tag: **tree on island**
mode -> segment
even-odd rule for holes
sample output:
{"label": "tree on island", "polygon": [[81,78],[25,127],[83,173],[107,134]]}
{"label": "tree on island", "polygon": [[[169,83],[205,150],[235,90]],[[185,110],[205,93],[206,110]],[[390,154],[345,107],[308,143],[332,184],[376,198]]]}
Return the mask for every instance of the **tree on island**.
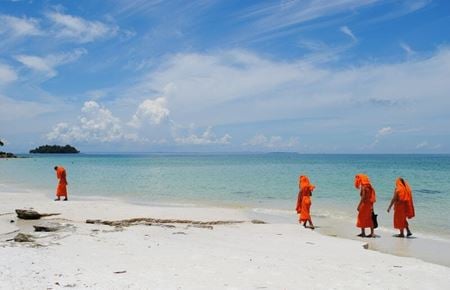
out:
{"label": "tree on island", "polygon": [[[5,152],[0,151],[0,158],[16,158],[16,157],[13,153]],[[4,142],[0,140],[0,146],[4,146]]]}
{"label": "tree on island", "polygon": [[61,146],[57,145],[42,145],[44,146],[40,146],[34,149],[29,151],[31,153],[45,153],[43,154],[52,153],[70,153],[75,154],[81,152],[74,147],[70,145]]}

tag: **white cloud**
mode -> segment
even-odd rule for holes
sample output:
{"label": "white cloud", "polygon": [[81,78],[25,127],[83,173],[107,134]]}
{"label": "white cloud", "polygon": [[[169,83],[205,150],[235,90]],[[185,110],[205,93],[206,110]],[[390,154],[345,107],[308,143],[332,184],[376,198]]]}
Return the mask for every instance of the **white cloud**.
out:
{"label": "white cloud", "polygon": [[427,141],[424,141],[417,144],[415,148],[421,150],[434,150],[439,149],[443,146],[440,144],[431,144]]}
{"label": "white cloud", "polygon": [[228,134],[223,135],[222,137],[218,137],[213,133],[211,125],[210,127],[207,127],[205,131],[201,134],[197,134],[191,133],[190,135],[186,136],[178,136],[174,137],[175,142],[179,144],[192,145],[200,145],[217,144],[222,145],[231,143],[230,142],[232,137]]}
{"label": "white cloud", "polygon": [[92,42],[97,39],[113,36],[117,33],[118,27],[114,25],[108,25],[99,21],[90,21],[76,16],[65,14],[58,12],[51,12],[47,13],[47,17],[54,23],[54,32],[58,38],[69,39],[82,43]]}
{"label": "white cloud", "polygon": [[78,123],[73,125],[63,122],[57,124],[50,133],[47,134],[47,139],[52,141],[57,140],[65,142],[77,141],[80,142],[113,142],[129,138],[128,134],[124,134],[120,120],[114,116],[111,111],[94,101],[87,101],[82,108]]}
{"label": "white cloud", "polygon": [[340,29],[341,32],[348,36],[354,41],[356,42],[357,40],[356,36],[354,34],[348,26],[341,26]]}
{"label": "white cloud", "polygon": [[24,119],[31,119],[39,115],[50,112],[54,111],[55,107],[51,105],[45,104],[41,102],[26,101],[18,100],[8,97],[0,95],[0,121],[10,121],[17,120],[17,118]]}
{"label": "white cloud", "polygon": [[84,49],[77,49],[72,52],[68,53],[54,54],[43,57],[36,56],[30,55],[15,55],[16,60],[32,70],[44,73],[48,77],[53,77],[57,75],[56,67],[61,65],[73,62],[79,59],[82,55],[88,52]]}
{"label": "white cloud", "polygon": [[407,55],[407,56],[411,56],[415,54],[415,51],[407,44],[403,42],[401,42],[400,45],[400,47],[404,50]]}
{"label": "white cloud", "polygon": [[376,135],[376,138],[378,138],[392,134],[395,131],[390,127],[384,127],[380,129],[379,129]]}
{"label": "white cloud", "polygon": [[10,66],[0,63],[0,85],[3,84],[9,83],[14,81],[18,78],[16,73],[15,70],[10,67]]}
{"label": "white cloud", "polygon": [[378,0],[344,0],[324,1],[307,0],[303,1],[292,1],[287,4],[282,2],[261,1],[241,13],[239,20],[244,19],[250,23],[247,28],[242,30],[244,40],[250,38],[260,40],[296,32],[295,28],[300,27],[307,24],[311,25],[312,21],[325,17],[340,17],[343,13],[354,11],[360,8],[364,8],[380,1]]}
{"label": "white cloud", "polygon": [[169,117],[170,112],[167,107],[167,103],[165,97],[160,97],[153,100],[149,99],[145,100],[139,105],[137,110],[135,114],[133,115],[132,119],[129,123],[130,126],[135,127],[140,127],[143,123],[148,122],[154,125],[158,125]]}
{"label": "white cloud", "polygon": [[[396,63],[368,63],[343,69],[329,68],[309,62],[308,58],[290,62],[274,61],[246,51],[224,51],[212,54],[179,54],[172,57],[157,70],[150,73],[136,86],[123,93],[126,98],[157,93],[165,96],[170,104],[171,119],[181,123],[194,122],[202,126],[214,125],[235,122],[250,122],[298,117],[300,111],[302,117],[325,117],[336,116],[348,121],[354,120],[360,126],[373,128],[382,113],[386,122],[395,123],[399,120],[416,122],[410,117],[419,115],[423,118],[438,111],[444,114],[443,108],[450,104],[447,93],[450,89],[450,84],[447,80],[450,73],[450,49],[442,48],[430,57],[413,59]],[[170,84],[170,90],[166,91]]]}
{"label": "white cloud", "polygon": [[36,19],[23,17],[22,18],[6,15],[0,15],[0,34],[8,34],[13,37],[35,36],[43,34],[39,27],[39,23]]}
{"label": "white cloud", "polygon": [[246,146],[261,147],[267,148],[271,148],[273,149],[278,148],[282,149],[283,148],[291,148],[299,145],[299,141],[298,137],[291,137],[287,140],[286,140],[280,136],[266,136],[263,134],[257,134],[251,138],[242,145]]}

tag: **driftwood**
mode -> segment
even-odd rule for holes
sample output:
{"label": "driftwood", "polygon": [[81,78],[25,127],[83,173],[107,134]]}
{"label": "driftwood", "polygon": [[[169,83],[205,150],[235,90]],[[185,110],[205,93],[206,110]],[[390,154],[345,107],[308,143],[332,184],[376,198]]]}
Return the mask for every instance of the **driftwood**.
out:
{"label": "driftwood", "polygon": [[86,220],[86,223],[91,224],[102,224],[112,226],[120,227],[124,227],[141,224],[146,225],[151,225],[172,224],[180,224],[199,225],[204,226],[223,225],[243,223],[246,221],[233,221],[235,220],[224,221],[220,220],[216,221],[198,221],[190,220],[168,219],[144,218],[133,218],[129,219],[113,221],[94,219],[90,219]]}
{"label": "driftwood", "polygon": [[255,219],[251,220],[251,223],[256,224],[268,224],[266,222],[261,220]]}
{"label": "driftwood", "polygon": [[34,210],[18,209],[15,210],[18,217],[18,218],[28,220],[32,220],[39,219],[43,217],[58,215],[61,213],[40,213]]}
{"label": "driftwood", "polygon": [[57,223],[52,223],[46,222],[48,223],[42,223],[37,225],[33,225],[34,228],[36,232],[54,232],[59,230],[63,228],[61,224]]}
{"label": "driftwood", "polygon": [[13,240],[16,242],[34,242],[34,237],[31,235],[30,234],[18,233],[14,238]]}

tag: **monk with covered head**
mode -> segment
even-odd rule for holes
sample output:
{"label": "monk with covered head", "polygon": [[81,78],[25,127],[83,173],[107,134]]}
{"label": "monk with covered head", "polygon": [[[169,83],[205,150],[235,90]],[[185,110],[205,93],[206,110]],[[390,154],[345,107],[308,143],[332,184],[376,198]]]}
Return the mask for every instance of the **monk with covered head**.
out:
{"label": "monk with covered head", "polygon": [[[364,174],[357,174],[355,177],[355,182],[354,184],[357,189],[360,189],[360,201],[357,208],[358,213],[356,226],[361,229],[361,233],[357,236],[364,237],[375,237],[374,230],[374,225],[372,217],[373,206],[376,201],[376,194],[368,176]],[[365,228],[370,228],[370,235],[366,236]]]}
{"label": "monk with covered head", "polygon": [[408,238],[412,233],[409,228],[409,225],[407,219],[411,219],[415,216],[415,212],[412,194],[412,191],[409,185],[403,178],[399,177],[396,181],[396,185],[394,193],[390,204],[387,210],[388,214],[394,205],[394,216],[393,218],[394,228],[398,229],[400,232],[396,237],[405,237],[404,233],[404,229],[406,229]]}
{"label": "monk with covered head", "polygon": [[56,172],[56,176],[59,181],[57,186],[56,193],[56,197],[55,201],[59,201],[61,197],[64,197],[64,201],[68,201],[67,192],[67,185],[68,185],[66,177],[66,171],[64,167],[60,166],[55,166],[54,169]]}
{"label": "monk with covered head", "polygon": [[315,185],[311,184],[308,177],[304,175],[299,177],[299,190],[296,209],[299,217],[299,223],[305,223],[302,225],[306,228],[307,221],[310,224],[309,228],[314,229],[314,225],[313,225],[310,213],[312,191],[315,189]]}

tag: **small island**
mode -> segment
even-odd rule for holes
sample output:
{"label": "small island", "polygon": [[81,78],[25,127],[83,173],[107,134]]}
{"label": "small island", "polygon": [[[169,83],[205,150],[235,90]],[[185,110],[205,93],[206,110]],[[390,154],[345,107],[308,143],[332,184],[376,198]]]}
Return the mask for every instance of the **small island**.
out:
{"label": "small island", "polygon": [[[13,154],[14,153],[0,151],[0,158],[17,158],[17,156]],[[4,146],[4,144],[0,139],[0,146]]]}
{"label": "small island", "polygon": [[71,154],[75,154],[81,152],[74,147],[70,145],[61,146],[57,145],[43,145],[29,151],[29,153],[33,153],[50,154],[56,153],[59,154],[67,154],[67,153]]}

